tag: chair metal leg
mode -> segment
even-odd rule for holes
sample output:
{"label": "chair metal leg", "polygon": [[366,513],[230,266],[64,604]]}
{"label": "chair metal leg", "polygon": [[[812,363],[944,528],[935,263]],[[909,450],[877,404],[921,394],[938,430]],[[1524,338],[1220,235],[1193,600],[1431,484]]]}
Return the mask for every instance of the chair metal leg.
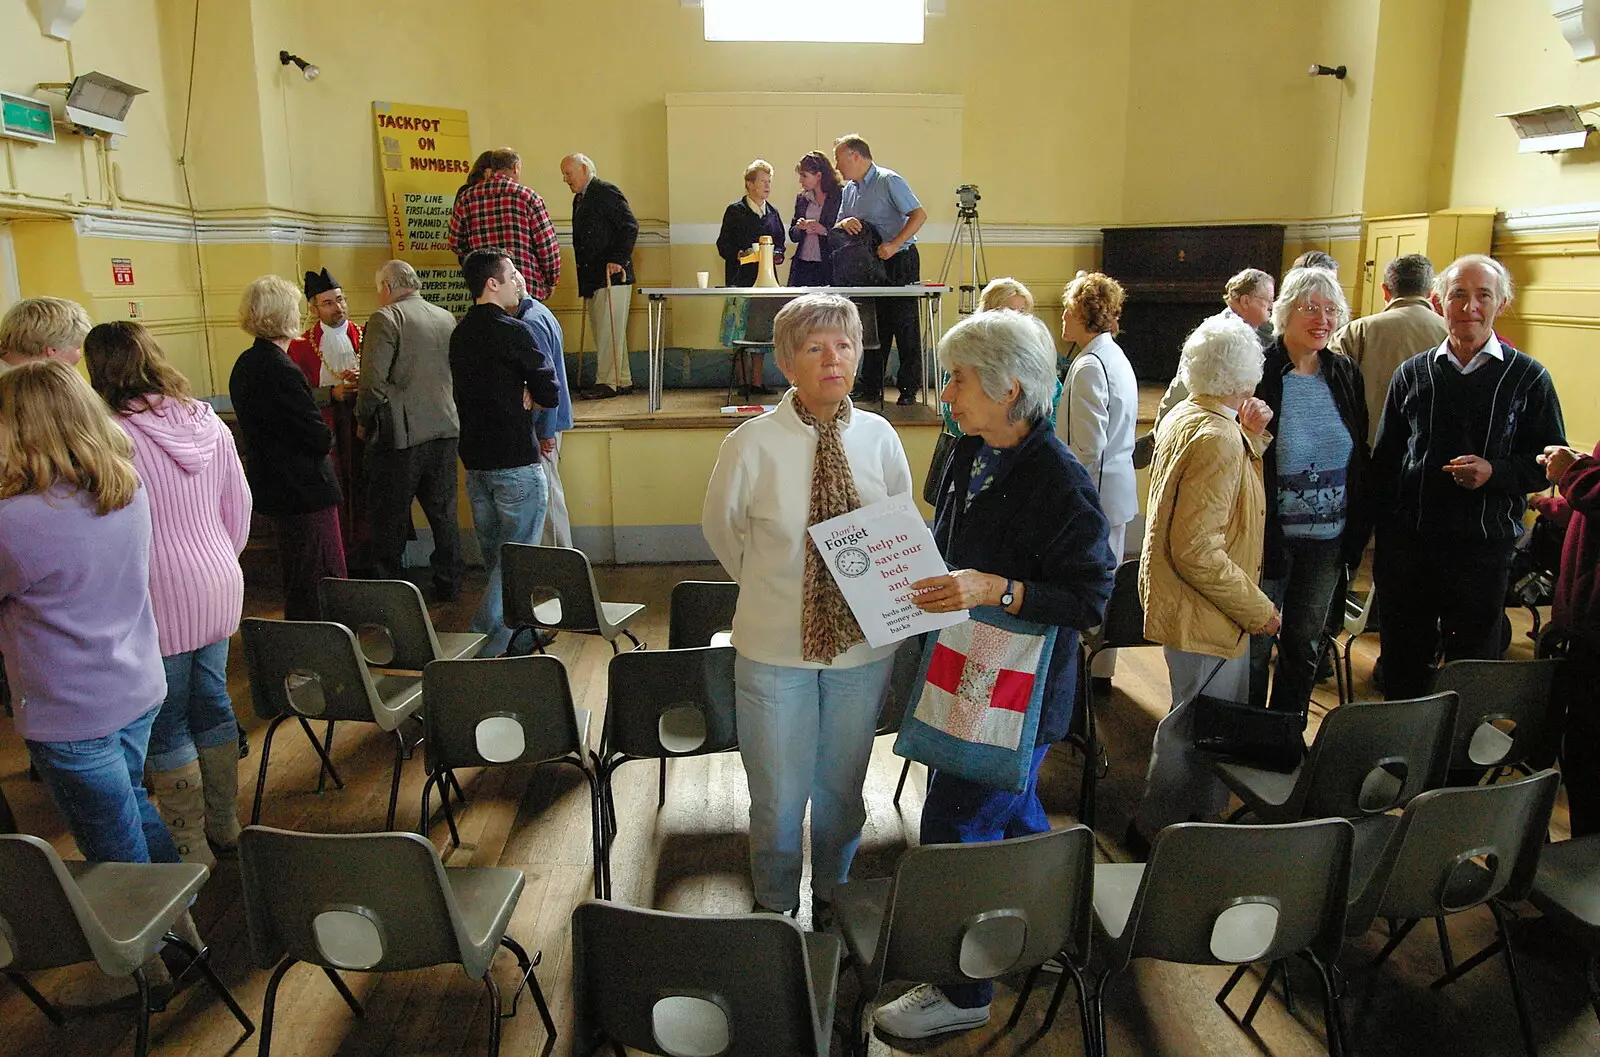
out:
{"label": "chair metal leg", "polygon": [[866,1020],[866,1009],[871,996],[866,993],[865,981],[861,979],[862,974],[858,971],[857,975],[861,985],[854,1006],[854,1015],[851,1023],[852,1037],[850,1041],[852,1052],[856,1057],[867,1057],[870,1046],[871,1025]]}
{"label": "chair metal leg", "polygon": [[1416,925],[1418,921],[1413,919],[1403,922],[1400,927],[1392,931],[1390,938],[1384,947],[1369,965],[1368,969],[1374,969],[1383,964],[1393,952],[1404,940]]}
{"label": "chair metal leg", "polygon": [[269,1057],[274,1021],[276,999],[279,986],[286,972],[296,964],[298,960],[286,957],[276,968],[270,978],[264,998],[260,1039],[258,1045],[258,1057]]}
{"label": "chair metal leg", "polygon": [[1514,953],[1506,918],[1508,913],[1498,902],[1491,900],[1489,906],[1495,920],[1500,943],[1502,945],[1515,1008],[1522,1037],[1528,1057],[1537,1057],[1537,1046],[1532,1020]]}
{"label": "chair metal leg", "polygon": [[291,716],[286,714],[275,717],[269,724],[264,735],[258,769],[258,779],[253,801],[253,806],[250,822],[251,826],[258,824],[262,813],[264,792],[268,770],[268,762],[273,738],[279,726]]}
{"label": "chair metal leg", "polygon": [[323,769],[319,771],[316,793],[324,793],[326,779],[330,774],[334,777],[337,788],[343,788],[343,784],[339,779],[331,764],[331,753],[334,731],[334,721],[327,721],[324,738],[320,743],[303,716],[300,720],[302,728],[315,747],[319,747],[319,754],[323,763]]}
{"label": "chair metal leg", "polygon": [[1093,686],[1091,655],[1090,661],[1082,665],[1088,679],[1084,701],[1085,712],[1084,719],[1085,726],[1083,771],[1080,779],[1079,802],[1079,820],[1091,829],[1095,828],[1096,814],[1099,747],[1095,717],[1095,696]]}
{"label": "chair metal leg", "polygon": [[1599,1021],[1600,1019],[1600,952],[1589,953],[1586,960],[1585,969],[1585,978],[1591,1004]]}
{"label": "chair metal leg", "polygon": [[1031,969],[1025,979],[1024,984],[1015,1001],[1011,1015],[1006,1023],[1006,1030],[1009,1031],[1015,1028],[1030,997],[1042,969],[1042,964]]}
{"label": "chair metal leg", "polygon": [[667,776],[667,761],[665,757],[662,757],[659,762],[658,795],[658,810],[664,806]]}
{"label": "chair metal leg", "polygon": [[[508,935],[503,934],[500,942],[517,957],[519,964],[524,970],[524,981],[534,1000],[549,1039],[554,1040],[557,1036],[557,1031],[537,978],[532,972],[542,959],[542,952],[537,952],[530,958],[526,952],[517,941]],[[521,990],[513,999],[511,1015],[515,1015],[517,1001]]]}
{"label": "chair metal leg", "polygon": [[465,803],[467,798],[453,770],[446,769],[445,774],[449,783],[450,788],[453,792],[456,798]]}
{"label": "chair metal leg", "polygon": [[1331,1057],[1343,1057],[1348,1052],[1344,1020],[1332,974],[1329,969],[1314,952],[1307,950],[1300,954],[1315,970],[1321,985],[1327,1046]]}
{"label": "chair metal leg", "polygon": [[498,988],[490,971],[486,971],[482,977],[489,999],[488,1007],[489,1017],[489,1040],[488,1051],[489,1057],[498,1057],[500,1049],[501,1024],[500,999]]}
{"label": "chair metal leg", "polygon": [[386,831],[394,830],[403,763],[406,756],[406,748],[403,736],[397,729],[395,735],[397,739],[389,799],[386,816]]}
{"label": "chair metal leg", "polygon": [[1286,970],[1282,960],[1275,960],[1270,965],[1262,981],[1240,1021],[1244,1027],[1249,1028],[1265,998],[1270,991],[1273,980],[1280,975],[1286,976]]}
{"label": "chair metal leg", "polygon": [[244,1029],[241,1041],[255,1032],[256,1026],[217,974],[209,961],[210,947],[198,948],[174,933],[168,932],[164,937],[165,941],[172,944],[189,956],[191,966],[196,967],[213,991],[222,1001]]}
{"label": "chair metal leg", "polygon": [[892,802],[897,807],[899,806],[902,792],[905,785],[909,772],[911,761],[908,759],[904,761],[900,775],[894,793]]}
{"label": "chair metal leg", "polygon": [[132,973],[138,992],[138,1003],[134,1052],[134,1057],[147,1057],[149,1048],[150,1022],[150,985],[142,966]]}
{"label": "chair metal leg", "polygon": [[1442,959],[1447,973],[1454,971],[1455,965],[1453,950],[1447,929],[1445,917],[1439,916],[1434,919],[1439,942]]}
{"label": "chair metal leg", "polygon": [[19,972],[7,970],[4,975],[58,1028],[66,1025],[65,1016],[51,1003]]}
{"label": "chair metal leg", "polygon": [[334,969],[324,966],[322,970],[357,1018],[364,1017],[364,1009],[345,983]]}
{"label": "chair metal leg", "polygon": [[1093,1027],[1097,1050],[1099,1057],[1108,1057],[1108,1044],[1104,1008],[1104,1001],[1110,980],[1114,974],[1108,969],[1101,973],[1091,999]]}
{"label": "chair metal leg", "polygon": [[[432,786],[438,776],[430,772],[426,777],[421,793],[421,805],[419,811],[419,821],[418,830],[419,834],[427,838],[430,828],[429,823],[431,815],[430,796]],[[440,800],[448,802],[448,790],[442,790]]]}
{"label": "chair metal leg", "polygon": [[1239,964],[1222,988],[1214,998],[1215,1003],[1225,1009],[1229,1008],[1226,1006],[1227,999],[1237,985],[1249,971],[1251,967],[1250,963]]}
{"label": "chair metal leg", "polygon": [[1084,1051],[1086,1055],[1095,1053],[1095,1026],[1091,1020],[1088,988],[1082,970],[1064,954],[1058,958],[1063,967],[1062,978],[1058,981],[1044,1020],[1036,1036],[1041,1037],[1050,1031],[1064,996],[1066,983],[1070,977],[1075,990],[1080,1014],[1080,1025],[1083,1035]]}

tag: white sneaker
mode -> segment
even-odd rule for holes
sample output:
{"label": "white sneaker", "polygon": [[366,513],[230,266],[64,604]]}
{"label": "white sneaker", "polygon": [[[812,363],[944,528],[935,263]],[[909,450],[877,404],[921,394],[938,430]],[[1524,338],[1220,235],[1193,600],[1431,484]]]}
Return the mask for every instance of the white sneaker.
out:
{"label": "white sneaker", "polygon": [[919,984],[896,999],[874,1010],[874,1021],[877,1027],[888,1034],[905,1039],[919,1039],[946,1032],[976,1028],[987,1023],[990,1016],[990,1006],[963,1008],[952,1004],[938,988],[929,984]]}

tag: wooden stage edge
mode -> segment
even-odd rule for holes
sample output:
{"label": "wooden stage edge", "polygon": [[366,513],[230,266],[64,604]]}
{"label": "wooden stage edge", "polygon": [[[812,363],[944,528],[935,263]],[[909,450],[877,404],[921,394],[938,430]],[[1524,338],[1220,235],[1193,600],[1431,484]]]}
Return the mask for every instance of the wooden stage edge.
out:
{"label": "wooden stage edge", "polygon": [[[574,429],[715,429],[730,430],[755,414],[723,414],[720,410],[726,398],[726,389],[671,389],[664,391],[662,411],[653,414],[648,411],[645,386],[637,386],[631,395],[596,401],[573,401]],[[897,406],[892,397],[896,390],[890,389],[891,397],[882,408],[868,403],[864,409],[880,414],[896,427],[939,427],[940,420],[936,404],[918,404],[907,407]],[[1158,386],[1141,386],[1139,422],[1143,428],[1151,424],[1164,388]],[[774,395],[753,399],[774,406],[782,396],[776,390]]]}

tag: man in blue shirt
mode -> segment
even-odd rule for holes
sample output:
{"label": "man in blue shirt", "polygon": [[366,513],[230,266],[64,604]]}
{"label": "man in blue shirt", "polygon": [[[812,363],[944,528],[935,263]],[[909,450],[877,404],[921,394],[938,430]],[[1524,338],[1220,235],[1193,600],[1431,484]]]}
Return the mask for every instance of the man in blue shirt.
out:
{"label": "man in blue shirt", "polygon": [[544,546],[573,547],[568,511],[558,471],[561,433],[572,427],[571,397],[564,355],[562,332],[554,314],[537,300],[525,295],[516,315],[533,336],[536,344],[551,360],[557,375],[560,393],[558,406],[538,409],[534,417],[534,429],[541,463],[548,487],[548,499],[545,522],[540,541]]}
{"label": "man in blue shirt", "polygon": [[[835,165],[845,180],[837,225],[853,235],[860,232],[863,223],[871,224],[882,240],[877,254],[886,262],[890,285],[912,285],[920,282],[920,259],[914,238],[928,216],[905,180],[898,173],[874,163],[868,143],[857,134],[840,137],[834,147]],[[877,300],[879,348],[864,351],[860,376],[852,399],[869,402],[882,400],[882,382],[892,340],[900,354],[897,382],[900,392],[897,403],[902,406],[913,404],[922,385],[919,310],[915,298],[886,298]]]}

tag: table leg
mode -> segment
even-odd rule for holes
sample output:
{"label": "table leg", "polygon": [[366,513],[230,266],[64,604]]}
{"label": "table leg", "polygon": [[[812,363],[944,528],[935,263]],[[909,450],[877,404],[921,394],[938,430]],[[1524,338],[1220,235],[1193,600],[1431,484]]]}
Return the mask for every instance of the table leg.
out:
{"label": "table leg", "polygon": [[664,314],[665,299],[651,296],[647,302],[647,317],[648,409],[651,413],[660,411],[662,404],[662,371],[664,364],[664,356],[662,346],[662,318]]}

